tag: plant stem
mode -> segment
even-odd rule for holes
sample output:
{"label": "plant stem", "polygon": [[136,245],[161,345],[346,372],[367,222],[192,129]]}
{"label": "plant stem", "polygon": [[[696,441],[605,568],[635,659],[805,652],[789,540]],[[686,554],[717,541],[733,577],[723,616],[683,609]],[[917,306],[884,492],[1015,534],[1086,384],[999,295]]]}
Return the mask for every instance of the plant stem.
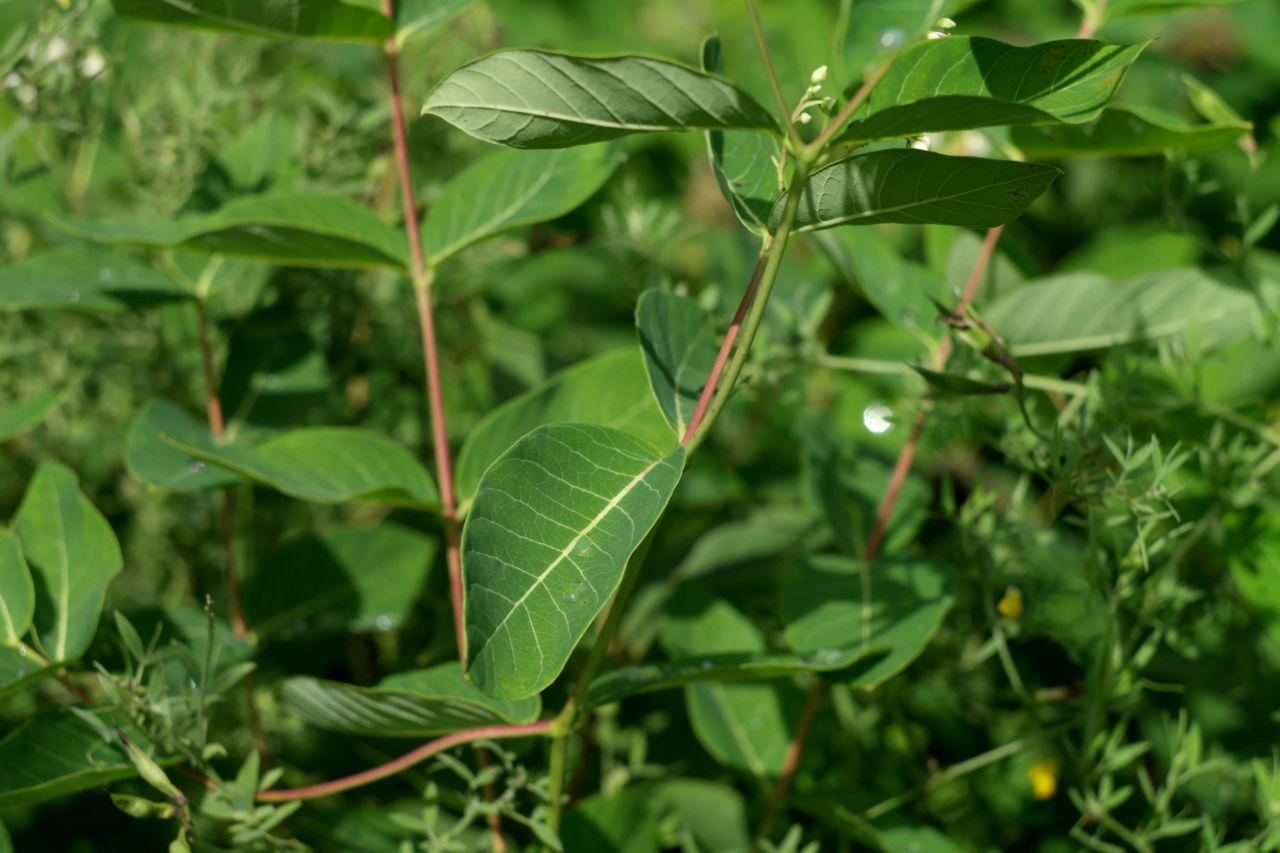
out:
{"label": "plant stem", "polygon": [[796,771],[811,727],[825,694],[825,683],[819,679],[814,682],[807,695],[801,717],[798,721],[794,736],[788,748],[777,785],[770,794],[765,813],[756,832],[756,839],[768,838]]}
{"label": "plant stem", "polygon": [[840,111],[814,140],[806,148],[812,154],[823,152],[834,135],[840,131],[852,115],[862,104],[887,72],[896,53],[887,56],[873,68],[871,72]]}
{"label": "plant stem", "polygon": [[1093,37],[1105,18],[1108,0],[1096,0],[1095,4],[1085,12],[1076,35],[1077,39],[1088,39]]}
{"label": "plant stem", "polygon": [[785,132],[794,145],[798,147],[804,145],[790,117],[791,111],[788,106],[764,32],[762,23],[755,0],[745,0],[757,42],[772,90],[779,109],[779,115],[783,118]]}
{"label": "plant stem", "polygon": [[260,792],[257,796],[258,802],[285,802],[321,798],[373,783],[392,776],[450,748],[479,740],[495,740],[547,735],[551,729],[552,721],[539,721],[521,725],[503,725],[483,727],[450,734],[429,742],[394,760],[356,774],[327,782],[295,789],[271,790]]}
{"label": "plant stem", "polygon": [[547,828],[558,837],[564,802],[564,788],[566,773],[568,738],[568,732],[553,735],[550,751],[548,799],[549,807],[547,818]]}

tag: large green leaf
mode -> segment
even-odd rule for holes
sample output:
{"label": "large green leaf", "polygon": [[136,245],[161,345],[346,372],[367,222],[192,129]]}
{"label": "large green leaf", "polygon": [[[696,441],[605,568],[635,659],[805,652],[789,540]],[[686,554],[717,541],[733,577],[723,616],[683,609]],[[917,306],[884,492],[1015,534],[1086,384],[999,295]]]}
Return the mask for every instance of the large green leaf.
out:
{"label": "large green leaf", "polygon": [[1155,109],[1137,105],[1109,106],[1096,121],[1085,125],[1066,125],[1014,129],[1010,141],[1028,157],[1043,158],[1142,156],[1157,156],[1169,150],[1199,150],[1233,144],[1250,131],[1251,125],[1246,122],[1213,123],[1193,125]]}
{"label": "large green leaf", "polygon": [[428,36],[475,2],[475,0],[400,0],[395,4],[396,40],[401,45],[413,39]]}
{"label": "large green leaf", "polygon": [[840,673],[840,681],[871,689],[901,671],[923,651],[952,605],[955,569],[927,558],[905,557],[874,559],[868,566],[856,559],[826,555],[812,557],[785,573],[781,589],[782,608],[788,639],[795,650],[814,654],[823,649],[845,649],[852,646],[887,647],[888,651],[875,653],[847,673]]}
{"label": "large green leaf", "polygon": [[777,132],[771,116],[748,95],[720,78],[669,61],[634,55],[587,57],[533,50],[503,50],[461,67],[443,80],[428,97],[423,112],[437,116],[480,139],[519,148],[554,148],[602,141],[638,132],[710,129],[747,129]]}
{"label": "large green leaf", "polygon": [[[840,160],[815,172],[808,179],[799,203],[795,227],[799,232],[839,226],[891,222],[911,224],[949,224],[984,229],[1008,222],[1023,212],[1061,173],[1053,167],[1008,161],[947,156],[911,149],[877,151]],[[771,227],[776,228],[786,199],[780,199],[771,218]]]}
{"label": "large green leaf", "polygon": [[208,463],[176,448],[171,441],[194,447],[201,447],[210,452],[216,449],[207,422],[175,404],[164,400],[150,400],[140,411],[129,428],[125,445],[125,462],[132,474],[149,485],[172,491],[199,491],[223,487],[245,480],[240,474]]}
{"label": "large green leaf", "polygon": [[683,850],[693,853],[748,853],[752,848],[746,805],[742,795],[730,785],[696,778],[668,778],[659,781],[649,794],[654,811],[661,815],[672,815],[676,820]]}
{"label": "large green leaf", "polygon": [[75,473],[58,463],[44,463],[37,469],[12,523],[35,580],[36,604],[33,626],[48,658],[56,662],[75,660],[88,648],[98,624],[107,585],[123,566],[119,545],[108,522],[79,490]]}
{"label": "large green leaf", "polygon": [[0,645],[16,647],[31,625],[35,607],[35,591],[30,573],[15,536],[8,530],[0,529]]}
{"label": "large green leaf", "polygon": [[60,309],[94,313],[113,313],[156,304],[192,298],[192,294],[155,268],[138,263],[115,249],[91,246],[68,246],[33,255],[0,270],[0,310]]}
{"label": "large green leaf", "polygon": [[467,501],[474,496],[481,478],[490,465],[519,439],[537,427],[551,423],[566,422],[599,424],[627,432],[661,450],[675,446],[675,438],[647,386],[648,382],[641,352],[637,347],[611,351],[581,362],[555,375],[541,386],[514,398],[491,412],[469,433],[459,454],[456,475],[456,486],[460,500]]}
{"label": "large green leaf", "polygon": [[[99,729],[67,708],[50,708],[37,713],[0,740],[0,809],[16,808],[76,792],[103,787],[115,781],[135,776],[137,772],[124,750],[114,738],[107,740]],[[141,747],[146,741],[130,729],[130,738]],[[108,726],[118,725],[118,720],[108,718],[101,721]]]}
{"label": "large green leaf", "polygon": [[405,242],[401,235],[365,207],[343,196],[303,191],[281,191],[263,195],[235,199],[212,213],[183,216],[174,219],[54,220],[57,225],[75,236],[98,242],[211,253],[254,258],[287,265],[342,268],[405,267],[407,256]]}
{"label": "large green leaf", "polygon": [[650,811],[648,798],[635,790],[622,790],[609,795],[599,794],[581,800],[565,813],[560,836],[564,851],[609,851],[613,853],[659,853],[659,830],[654,814]]}
{"label": "large green leaf", "polygon": [[111,0],[118,15],[135,20],[266,37],[311,39],[353,42],[380,42],[390,37],[393,31],[391,21],[375,10],[346,4],[337,0]]}
{"label": "large green leaf", "polygon": [[1260,309],[1253,294],[1198,268],[1155,272],[1119,282],[1091,273],[1068,274],[1045,279],[1014,290],[983,311],[984,319],[1006,342],[1015,356],[1030,356],[1098,349],[1181,334],[1194,329],[1200,342],[1208,347],[1225,344],[1248,334]]}
{"label": "large green leaf", "polygon": [[537,718],[541,705],[537,696],[511,701],[490,698],[464,678],[459,663],[451,662],[429,668],[391,675],[376,687],[363,687],[306,677],[290,678],[284,682],[282,693],[285,705],[307,722],[321,728],[355,735],[387,737],[424,737],[487,725],[529,723]]}
{"label": "large green leaf", "polygon": [[671,428],[679,435],[684,434],[696,408],[701,392],[709,377],[718,352],[718,341],[710,315],[692,299],[662,290],[650,290],[641,295],[636,308],[636,324],[650,386]]}
{"label": "large green leaf", "polygon": [[[775,140],[767,135],[749,132],[728,132],[713,130],[707,132],[708,151],[711,168],[720,190],[744,226],[760,235],[767,233],[767,224],[773,204],[779,192],[779,171],[774,159],[780,155]],[[701,52],[702,69],[719,75],[725,73],[721,40],[713,34],[704,41]]]}
{"label": "large green leaf", "polygon": [[394,630],[402,625],[410,615],[430,569],[436,546],[434,539],[396,524],[384,523],[374,527],[340,526],[293,540],[278,548],[254,574],[244,589],[246,618],[258,635],[297,636],[337,631],[366,632]]}
{"label": "large green leaf", "polygon": [[488,695],[511,699],[537,694],[558,676],[578,642],[617,588],[628,560],[656,522],[680,479],[685,454],[681,447],[665,457],[628,434],[612,428],[588,424],[554,424],[537,429],[520,440],[486,472],[466,520],[462,542],[470,675]]}
{"label": "large green leaf", "polygon": [[38,425],[48,416],[61,400],[61,393],[54,391],[45,391],[36,394],[18,404],[4,404],[0,411],[0,443],[26,432]]}
{"label": "large green leaf", "polygon": [[510,229],[559,217],[579,206],[602,186],[620,161],[620,149],[615,145],[598,145],[573,149],[525,152],[509,151],[495,153],[474,164],[450,181],[430,208],[423,227],[424,249],[431,264],[436,264],[470,245]]}
{"label": "large green leaf", "polygon": [[41,679],[52,675],[59,667],[55,664],[46,666],[33,659],[25,648],[0,644],[0,697]]}
{"label": "large green leaf", "polygon": [[901,53],[872,93],[855,122],[839,136],[840,141],[857,142],[937,131],[1050,121],[1083,122],[1095,118],[1117,90],[1126,72],[1146,45],[1118,46],[1090,40],[1054,41],[1021,49],[989,38],[953,37],[925,41]]}
{"label": "large green leaf", "polygon": [[361,500],[387,503],[425,509],[438,509],[439,496],[435,483],[420,462],[403,446],[379,433],[364,428],[316,427],[295,430],[266,440],[256,445],[246,441],[221,446],[186,443],[171,436],[161,437],[176,449],[198,459],[236,473],[293,497],[319,503],[339,503]]}

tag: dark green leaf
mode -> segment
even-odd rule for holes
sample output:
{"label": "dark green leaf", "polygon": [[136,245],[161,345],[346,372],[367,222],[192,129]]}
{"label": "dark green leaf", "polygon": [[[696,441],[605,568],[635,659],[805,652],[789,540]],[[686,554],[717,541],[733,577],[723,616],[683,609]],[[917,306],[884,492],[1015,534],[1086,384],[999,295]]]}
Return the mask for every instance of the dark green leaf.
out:
{"label": "dark green leaf", "polygon": [[973,379],[962,375],[931,370],[917,365],[910,365],[911,369],[920,375],[936,393],[943,395],[965,396],[982,395],[998,395],[1008,393],[1011,387],[1007,384],[997,384]]}
{"label": "dark green leaf", "polygon": [[[99,729],[68,709],[52,708],[40,712],[9,733],[0,743],[0,809],[14,808],[85,790],[100,788],[115,781],[136,776],[136,769],[115,739],[105,740]],[[135,732],[130,731],[130,739],[141,740]],[[108,717],[107,724],[114,725],[116,721]]]}
{"label": "dark green leaf", "polygon": [[883,109],[867,118],[853,123],[839,138],[839,142],[860,144],[878,140],[915,136],[931,133],[997,126],[1036,124],[1055,121],[1054,116],[1029,105],[970,95],[943,95]]}
{"label": "dark green leaf", "polygon": [[216,449],[207,423],[173,403],[162,400],[151,400],[144,406],[130,427],[126,438],[125,461],[132,474],[152,486],[173,491],[200,491],[218,488],[244,481],[239,474],[209,464],[175,447],[171,442],[194,447],[201,447],[210,452]]}
{"label": "dark green leaf", "polygon": [[841,83],[858,82],[876,61],[924,36],[943,17],[954,17],[963,9],[973,4],[976,0],[856,0],[856,11],[852,3],[842,5],[843,49],[845,62],[849,64],[850,80]]}
{"label": "dark green leaf", "polygon": [[694,853],[748,853],[752,848],[748,827],[746,805],[741,794],[729,785],[695,778],[674,778],[661,780],[653,789],[650,796],[654,811],[661,816],[673,815],[677,821],[684,850]]}
{"label": "dark green leaf", "polygon": [[57,664],[46,666],[34,660],[24,648],[0,644],[0,697],[41,679],[53,675],[58,668]]}
{"label": "dark green leaf", "polygon": [[409,616],[427,577],[436,548],[434,540],[420,533],[388,522],[374,527],[341,526],[293,540],[276,550],[252,577],[244,589],[246,618],[256,634],[289,637],[335,631],[365,632],[388,631],[400,627]]}
{"label": "dark green leaf", "polygon": [[44,391],[36,394],[18,404],[4,404],[0,409],[0,442],[23,434],[41,423],[61,400],[61,393],[54,391]]}
{"label": "dark green leaf", "polygon": [[470,675],[486,694],[511,699],[534,695],[554,681],[584,633],[615,591],[627,562],[661,514],[681,475],[684,457],[683,448],[665,456],[620,430],[589,424],[555,424],[537,429],[520,440],[485,473],[466,521],[462,542]]}
{"label": "dark green leaf", "polygon": [[1011,135],[1011,143],[1029,157],[1040,158],[1158,156],[1169,150],[1199,150],[1233,144],[1249,132],[1252,125],[1241,122],[1193,125],[1149,107],[1127,105],[1108,107],[1096,121],[1085,125],[1015,128]]}
{"label": "dark green leaf", "polygon": [[488,697],[463,677],[460,663],[449,662],[426,669],[396,674],[384,680],[379,686],[370,688],[311,678],[292,678],[285,681],[283,688],[284,703],[293,711],[309,723],[329,730],[364,736],[395,737],[424,737],[487,725],[532,722],[540,713],[540,700],[536,696],[514,701],[503,701]]}
{"label": "dark green leaf", "polygon": [[375,10],[349,5],[338,0],[186,0],[111,0],[118,15],[135,20],[266,37],[311,39],[352,42],[382,42],[394,32],[390,20]]}
{"label": "dark green leaf", "polygon": [[559,217],[579,206],[602,186],[620,161],[620,149],[615,145],[598,145],[573,149],[526,152],[506,151],[493,154],[472,165],[449,182],[429,210],[423,229],[424,250],[431,264],[437,264],[468,246],[508,230]]}
{"label": "dark green leaf", "polygon": [[789,682],[731,684],[701,683],[686,687],[686,701],[690,724],[703,747],[723,765],[760,779],[775,777],[782,771],[792,736],[799,719],[803,702],[803,690]]}
{"label": "dark green leaf", "polygon": [[0,311],[44,309],[59,309],[95,313],[115,313],[141,307],[192,298],[192,294],[156,269],[139,263],[113,249],[88,246],[69,246],[33,255],[0,270]]}
{"label": "dark green leaf", "polygon": [[609,851],[613,853],[659,853],[658,828],[654,815],[649,811],[647,798],[634,791],[622,791],[609,795],[596,795],[581,800],[564,814],[561,840],[565,851]]}
{"label": "dark green leaf", "polygon": [[[808,231],[838,226],[891,222],[911,224],[937,223],[986,229],[1009,221],[1021,214],[1061,173],[1052,167],[1017,162],[940,155],[911,149],[877,151],[840,160],[810,175],[797,210],[796,231]],[[780,199],[771,218],[771,226],[776,228],[786,199]]]}
{"label": "dark green leaf", "polygon": [[35,607],[35,592],[31,576],[17,540],[9,530],[0,529],[0,646],[16,647],[31,625]]}
{"label": "dark green leaf", "polygon": [[108,522],[79,490],[76,474],[58,463],[44,463],[37,469],[12,523],[35,581],[36,604],[34,626],[47,657],[56,662],[76,660],[88,647],[98,624],[107,585],[123,566],[118,542]]}
{"label": "dark green leaf", "polygon": [[636,324],[650,386],[667,421],[678,436],[683,436],[695,411],[701,392],[711,373],[719,347],[711,316],[691,298],[660,290],[650,290],[641,295],[636,308]]}
{"label": "dark green leaf", "polygon": [[748,129],[776,132],[772,117],[748,95],[719,78],[664,60],[632,55],[588,57],[533,50],[503,50],[471,63],[450,74],[428,97],[423,113],[436,115],[479,139],[518,148],[552,148],[602,141],[637,132],[708,129]]}

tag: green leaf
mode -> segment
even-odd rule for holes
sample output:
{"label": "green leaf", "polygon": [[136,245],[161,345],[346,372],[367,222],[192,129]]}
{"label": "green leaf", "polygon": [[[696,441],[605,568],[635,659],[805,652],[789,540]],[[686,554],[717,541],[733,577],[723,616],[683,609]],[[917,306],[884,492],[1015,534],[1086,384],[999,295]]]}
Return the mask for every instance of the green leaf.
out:
{"label": "green leaf", "polygon": [[306,677],[290,678],[283,683],[282,694],[285,705],[308,723],[328,730],[364,736],[389,737],[426,737],[485,725],[529,723],[537,718],[541,705],[537,696],[513,701],[503,701],[488,697],[463,677],[460,663],[450,662],[425,669],[396,674],[387,678],[378,687],[362,687]]}
{"label": "green leaf", "polygon": [[581,800],[564,814],[561,840],[565,851],[609,851],[613,853],[656,853],[660,850],[658,825],[648,806],[648,798],[633,790],[624,790],[608,795],[595,795]]}
{"label": "green leaf", "polygon": [[291,637],[331,632],[378,632],[398,629],[409,617],[431,567],[437,544],[428,536],[395,524],[383,523],[375,527],[340,526],[292,540],[275,551],[244,587],[246,620],[258,635]]}
{"label": "green leaf", "polygon": [[382,267],[404,268],[408,260],[403,236],[366,208],[343,196],[303,191],[279,191],[263,195],[234,199],[212,213],[183,216],[165,220],[70,220],[54,218],[54,223],[72,235],[97,242],[238,256],[297,266],[351,268]]}
{"label": "green leaf", "polygon": [[694,853],[748,853],[752,849],[746,805],[741,794],[729,785],[697,778],[672,778],[659,781],[650,793],[654,811],[661,816],[672,815],[677,822],[684,850]]}
{"label": "green leaf", "polygon": [[175,447],[171,442],[202,448],[212,453],[216,448],[206,421],[191,414],[176,404],[162,400],[152,400],[145,404],[129,428],[125,446],[125,463],[132,474],[149,485],[172,491],[190,492],[220,488],[245,480],[239,474],[209,464]]}
{"label": "green leaf", "polygon": [[423,228],[423,244],[430,264],[435,265],[471,245],[508,230],[559,217],[575,209],[595,193],[610,176],[620,161],[621,150],[615,145],[599,145],[573,149],[526,152],[506,151],[495,153],[472,165],[450,181],[429,209]]}
{"label": "green leaf", "polygon": [[45,666],[34,660],[27,652],[25,648],[6,645],[0,645],[0,698],[40,679],[53,675],[58,668],[57,664]]}
{"label": "green leaf", "polygon": [[[767,224],[771,210],[780,190],[778,169],[774,158],[780,155],[774,139],[765,135],[748,132],[727,132],[714,130],[707,132],[708,154],[713,174],[723,195],[745,227],[761,236],[767,233]],[[718,36],[713,35],[704,40],[701,52],[702,69],[708,73],[724,74],[722,45]]]}
{"label": "green leaf", "polygon": [[634,55],[587,57],[533,50],[503,50],[461,67],[442,81],[428,97],[423,113],[436,115],[479,139],[518,148],[553,148],[603,141],[632,133],[705,129],[746,129],[776,132],[776,125],[768,113],[748,95],[721,79],[669,61]]}
{"label": "green leaf", "polygon": [[41,423],[61,401],[61,393],[56,391],[45,391],[36,394],[20,403],[0,405],[0,442],[23,434]]}
{"label": "green leaf", "polygon": [[1007,384],[997,384],[973,379],[962,375],[931,370],[918,365],[910,365],[911,369],[920,375],[936,393],[946,396],[999,395],[1008,393],[1012,387]]}
{"label": "green leaf", "polygon": [[473,0],[400,0],[395,6],[396,28],[396,41],[401,46],[413,39],[430,35],[475,2]]}
{"label": "green leaf", "polygon": [[1172,336],[1194,330],[1203,346],[1218,346],[1248,335],[1260,311],[1256,298],[1248,291],[1199,268],[1155,272],[1120,281],[1085,272],[1046,278],[1013,291],[984,310],[984,320],[1004,339],[1014,357],[1086,351]]}
{"label": "green leaf", "polygon": [[1184,9],[1194,9],[1237,4],[1243,0],[1111,0],[1105,9],[1107,19],[1121,16],[1166,13]]}
{"label": "green leaf", "polygon": [[79,490],[75,473],[58,463],[43,463],[37,470],[11,524],[34,576],[36,597],[34,627],[48,659],[58,663],[77,659],[88,647],[98,624],[107,585],[123,566],[118,542],[108,522]]}
{"label": "green leaf", "polygon": [[227,353],[218,390],[230,434],[243,438],[247,426],[283,428],[311,420],[311,412],[329,399],[334,384],[329,375],[327,359],[301,324],[296,308],[286,302],[254,311],[238,323],[227,342]]}
{"label": "green leaf", "polygon": [[[45,0],[10,0],[0,4],[0,74],[6,74],[19,60],[39,31],[42,18],[48,8]],[[0,828],[0,839],[4,838],[2,826]],[[4,845],[0,842],[0,850],[4,850]]]}
{"label": "green leaf", "polygon": [[125,18],[148,22],[275,38],[301,38],[345,42],[381,42],[391,37],[393,30],[390,20],[375,10],[350,5],[336,0],[176,0],[111,0],[116,13]]}
{"label": "green leaf", "polygon": [[1169,150],[1187,151],[1208,149],[1233,144],[1249,132],[1252,126],[1246,122],[1236,122],[1193,125],[1155,109],[1136,105],[1108,107],[1096,121],[1086,125],[1025,128],[1014,128],[1010,137],[1011,143],[1029,157],[1040,158],[1158,156]]}
{"label": "green leaf", "polygon": [[360,428],[316,427],[295,430],[266,440],[258,444],[236,442],[225,446],[188,444],[175,437],[164,435],[162,439],[178,450],[296,498],[319,503],[342,503],[352,501],[372,501],[430,510],[439,508],[439,496],[435,483],[420,462],[402,445],[374,431]]}
{"label": "green leaf", "polygon": [[[838,226],[891,222],[911,224],[950,224],[983,229],[1006,223],[1019,215],[1061,174],[1056,168],[1033,164],[977,158],[947,156],[911,149],[873,151],[838,161],[809,176],[798,207],[795,229],[802,232]],[[771,218],[771,227],[776,228],[786,199],[780,199]]]}
{"label": "green leaf", "polygon": [[68,246],[33,255],[0,270],[0,311],[58,309],[94,313],[116,313],[143,307],[193,298],[191,293],[154,268],[139,263],[113,249],[89,246]]}
{"label": "green leaf", "polygon": [[650,386],[667,421],[676,434],[683,436],[695,411],[701,392],[711,373],[718,351],[718,341],[711,317],[698,303],[687,297],[660,290],[649,290],[641,295],[636,308],[636,324]]}
{"label": "green leaf", "polygon": [[844,61],[850,65],[851,82],[859,82],[875,61],[919,39],[943,17],[955,17],[965,8],[973,4],[974,0],[856,0],[856,11],[851,4],[842,5],[843,45]]}
{"label": "green leaf", "polygon": [[534,695],[554,681],[585,632],[617,588],[628,560],[662,513],[680,477],[685,456],[682,447],[663,457],[644,443],[619,430],[591,424],[555,424],[539,428],[521,439],[485,473],[466,521],[462,542],[470,675],[481,689],[492,696],[511,699]]}
{"label": "green leaf", "polygon": [[760,779],[775,777],[782,771],[792,736],[801,714],[803,694],[800,688],[789,682],[731,684],[701,683],[686,687],[686,704],[690,723],[700,743],[721,764]]}
{"label": "green leaf", "polygon": [[35,591],[30,573],[15,536],[7,530],[0,529],[0,646],[17,646],[31,625],[35,607]]}
{"label": "green leaf", "polygon": [[785,573],[780,591],[787,638],[797,651],[812,653],[825,648],[845,648],[858,645],[888,647],[888,653],[873,655],[847,673],[840,673],[841,682],[872,689],[905,668],[924,650],[952,606],[955,569],[931,559],[914,557],[879,558],[871,561],[864,579],[864,562],[851,558],[822,555],[812,557]]}
{"label": "green leaf", "polygon": [[675,439],[652,395],[646,391],[648,382],[640,348],[630,347],[607,352],[579,363],[555,375],[544,384],[510,400],[488,414],[468,435],[458,456],[456,482],[459,499],[464,502],[474,497],[481,478],[490,465],[519,439],[536,428],[550,423],[565,422],[600,424],[626,432],[662,450],[675,446]]}
{"label": "green leaf", "polygon": [[1078,124],[1096,117],[1118,88],[1129,66],[1136,60],[1146,44],[1123,46],[1088,40],[1063,40],[1020,48],[991,39],[975,37],[952,37],[924,41],[902,52],[873,91],[857,120],[837,138],[842,142],[859,142],[938,131],[1059,121]]}
{"label": "green leaf", "polygon": [[[102,787],[116,781],[137,776],[137,771],[122,748],[114,740],[106,740],[99,729],[74,712],[64,708],[49,708],[41,711],[10,732],[0,743],[0,810],[29,805],[73,793]],[[135,731],[129,731],[130,738],[137,742],[146,743]],[[108,717],[101,725],[115,725],[118,721]]]}

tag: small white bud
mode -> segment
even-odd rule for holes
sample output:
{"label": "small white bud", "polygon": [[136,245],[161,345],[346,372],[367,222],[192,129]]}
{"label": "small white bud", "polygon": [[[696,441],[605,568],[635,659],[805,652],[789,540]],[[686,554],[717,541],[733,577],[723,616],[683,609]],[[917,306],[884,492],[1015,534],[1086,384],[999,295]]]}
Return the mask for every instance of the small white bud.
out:
{"label": "small white bud", "polygon": [[65,39],[58,37],[53,37],[48,44],[45,53],[45,61],[50,62],[55,62],[64,58],[67,54],[69,46]]}
{"label": "small white bud", "polygon": [[9,89],[15,89],[22,84],[22,78],[16,73],[10,73],[0,81],[4,88]]}
{"label": "small white bud", "polygon": [[811,74],[810,79],[812,85],[819,86],[827,79],[828,73],[828,66],[824,65],[814,70]]}
{"label": "small white bud", "polygon": [[910,146],[911,148],[923,151],[929,151],[931,147],[930,139],[926,136],[922,136],[916,138],[911,141]]}
{"label": "small white bud", "polygon": [[82,61],[80,65],[80,72],[86,78],[91,78],[95,77],[105,69],[106,65],[105,57],[96,49],[91,49]]}
{"label": "small white bud", "polygon": [[799,117],[800,124],[808,124],[812,120],[812,116],[807,112],[802,112]]}
{"label": "small white bud", "polygon": [[932,30],[927,35],[927,40],[937,40],[945,38],[948,36],[948,32],[937,30]]}
{"label": "small white bud", "polygon": [[947,30],[955,28],[957,25],[953,19],[945,17],[940,19],[935,23],[935,27],[939,29]]}

